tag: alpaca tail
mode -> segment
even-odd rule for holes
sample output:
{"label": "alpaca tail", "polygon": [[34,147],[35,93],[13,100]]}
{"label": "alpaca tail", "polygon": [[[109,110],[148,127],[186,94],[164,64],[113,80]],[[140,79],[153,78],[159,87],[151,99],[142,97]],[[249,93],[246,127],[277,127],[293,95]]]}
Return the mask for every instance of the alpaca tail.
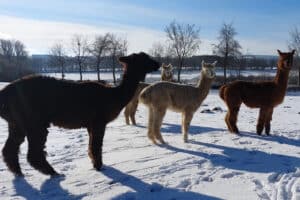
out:
{"label": "alpaca tail", "polygon": [[9,91],[8,91],[4,89],[5,90],[1,90],[0,93],[0,116],[5,119],[7,120],[9,117],[8,103],[8,99]]}
{"label": "alpaca tail", "polygon": [[225,96],[225,90],[227,87],[228,86],[225,85],[221,86],[219,90],[219,94],[220,98],[224,100]]}
{"label": "alpaca tail", "polygon": [[139,96],[139,101],[144,104],[147,105],[151,102],[151,87],[147,87],[145,88],[141,91],[141,92]]}

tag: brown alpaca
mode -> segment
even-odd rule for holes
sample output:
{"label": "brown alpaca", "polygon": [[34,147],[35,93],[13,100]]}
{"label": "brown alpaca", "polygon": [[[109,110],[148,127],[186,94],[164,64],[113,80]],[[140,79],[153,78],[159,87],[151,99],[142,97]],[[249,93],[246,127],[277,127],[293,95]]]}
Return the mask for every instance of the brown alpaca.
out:
{"label": "brown alpaca", "polygon": [[202,62],[201,78],[196,86],[185,85],[176,83],[166,82],[161,82],[155,83],[147,87],[141,92],[140,97],[140,101],[146,105],[149,109],[148,134],[149,139],[154,143],[156,143],[156,139],[162,143],[165,143],[161,135],[160,130],[162,123],[163,119],[167,109],[169,109],[173,111],[182,113],[182,130],[184,142],[187,142],[188,136],[188,130],[192,119],[195,112],[199,107],[208,94],[212,83],[216,74],[214,70],[216,63],[211,64]]}
{"label": "brown alpaca", "polygon": [[220,96],[224,101],[228,107],[228,111],[225,118],[225,121],[230,132],[239,133],[236,123],[239,110],[242,103],[251,108],[260,108],[257,126],[257,134],[261,135],[261,133],[265,127],[265,133],[269,135],[271,126],[270,122],[272,119],[272,115],[274,107],[283,102],[288,82],[289,71],[290,71],[293,64],[293,55],[295,51],[294,49],[292,52],[283,53],[278,50],[279,56],[277,67],[277,73],[273,81],[257,82],[236,81],[221,87],[219,92]]}
{"label": "brown alpaca", "polygon": [[58,80],[54,78],[38,76],[29,76],[13,82],[0,91],[0,116],[8,122],[8,127],[9,135],[2,151],[4,160],[9,168],[15,175],[22,176],[21,170],[18,159],[19,147],[26,136],[28,141],[28,151],[27,158],[29,162],[34,168],[47,175],[57,175],[57,173],[47,161],[45,155],[44,149],[48,133],[47,129],[51,123],[57,126],[70,129],[75,129],[83,127],[87,128],[89,135],[89,145],[88,154],[92,161],[93,165],[96,170],[100,170],[102,166],[102,146],[106,125],[111,121],[117,117],[119,113],[130,100],[134,94],[140,80],[148,73],[158,69],[159,64],[144,53],[140,53],[118,58],[124,67],[124,72],[123,79],[120,85],[115,87],[108,87],[100,83],[94,82],[79,82],[63,80]]}
{"label": "brown alpaca", "polygon": [[[131,101],[126,105],[124,113],[125,117],[126,124],[128,125],[130,124],[130,120],[133,125],[136,125],[135,114],[137,110],[138,104],[138,98],[141,91],[146,87],[150,85],[150,84],[142,82],[140,82],[135,94]],[[168,65],[162,64],[161,76],[161,80],[164,81],[168,81],[172,82],[173,80],[173,68],[171,64]]]}

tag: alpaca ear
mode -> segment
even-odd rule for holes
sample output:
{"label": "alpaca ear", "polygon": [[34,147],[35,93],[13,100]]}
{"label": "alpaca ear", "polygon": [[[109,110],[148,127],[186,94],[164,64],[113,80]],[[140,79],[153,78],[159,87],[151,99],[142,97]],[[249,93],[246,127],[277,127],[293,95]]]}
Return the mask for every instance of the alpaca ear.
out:
{"label": "alpaca ear", "polygon": [[166,64],[164,63],[162,63],[162,68],[165,68],[166,66]]}
{"label": "alpaca ear", "polygon": [[203,59],[201,63],[202,67],[203,67],[205,63]]}
{"label": "alpaca ear", "polygon": [[278,54],[281,55],[283,53],[281,51],[277,49]]}
{"label": "alpaca ear", "polygon": [[129,60],[130,60],[130,56],[121,56],[123,57],[119,57],[119,62],[123,64],[128,64]]}
{"label": "alpaca ear", "polygon": [[217,61],[215,61],[211,64],[215,67],[217,63]]}

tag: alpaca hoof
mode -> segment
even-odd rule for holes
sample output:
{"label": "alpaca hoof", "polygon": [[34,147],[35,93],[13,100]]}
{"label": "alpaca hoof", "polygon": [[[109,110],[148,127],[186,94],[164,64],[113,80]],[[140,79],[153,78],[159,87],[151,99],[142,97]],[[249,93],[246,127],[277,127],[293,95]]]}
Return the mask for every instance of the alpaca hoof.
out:
{"label": "alpaca hoof", "polygon": [[24,176],[25,175],[21,172],[19,173],[14,173],[14,176],[17,178],[23,178]]}
{"label": "alpaca hoof", "polygon": [[102,167],[102,163],[98,163],[100,164],[94,164],[94,167],[96,171],[101,171]]}
{"label": "alpaca hoof", "polygon": [[257,135],[262,135],[262,132],[257,132]]}
{"label": "alpaca hoof", "polygon": [[160,143],[163,144],[167,144],[164,140],[160,140]]}
{"label": "alpaca hoof", "polygon": [[158,145],[157,144],[156,140],[151,140],[154,145]]}
{"label": "alpaca hoof", "polygon": [[49,177],[54,178],[62,178],[66,176],[63,174],[56,173],[54,174],[53,174]]}

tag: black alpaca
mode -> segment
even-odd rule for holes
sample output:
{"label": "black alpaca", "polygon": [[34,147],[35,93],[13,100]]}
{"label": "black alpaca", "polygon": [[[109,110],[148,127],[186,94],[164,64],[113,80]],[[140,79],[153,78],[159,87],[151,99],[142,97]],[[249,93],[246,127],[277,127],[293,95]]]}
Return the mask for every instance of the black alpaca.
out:
{"label": "black alpaca", "polygon": [[26,136],[28,141],[28,152],[27,159],[32,166],[41,172],[48,175],[57,175],[57,173],[47,161],[44,150],[50,123],[60,127],[71,129],[86,127],[89,134],[89,143],[88,154],[91,159],[95,169],[100,170],[102,166],[102,147],[106,124],[115,119],[123,108],[130,101],[134,94],[139,82],[145,77],[145,74],[159,69],[159,63],[152,59],[145,53],[140,53],[118,58],[120,62],[124,67],[124,72],[123,79],[120,85],[115,87],[108,86],[95,82],[79,82],[63,80],[58,80],[54,78],[38,76],[31,76],[23,78],[13,82],[0,91],[0,116],[8,122],[9,135],[2,151],[4,160],[11,171],[16,175],[21,176],[22,173],[18,159],[19,147]]}

